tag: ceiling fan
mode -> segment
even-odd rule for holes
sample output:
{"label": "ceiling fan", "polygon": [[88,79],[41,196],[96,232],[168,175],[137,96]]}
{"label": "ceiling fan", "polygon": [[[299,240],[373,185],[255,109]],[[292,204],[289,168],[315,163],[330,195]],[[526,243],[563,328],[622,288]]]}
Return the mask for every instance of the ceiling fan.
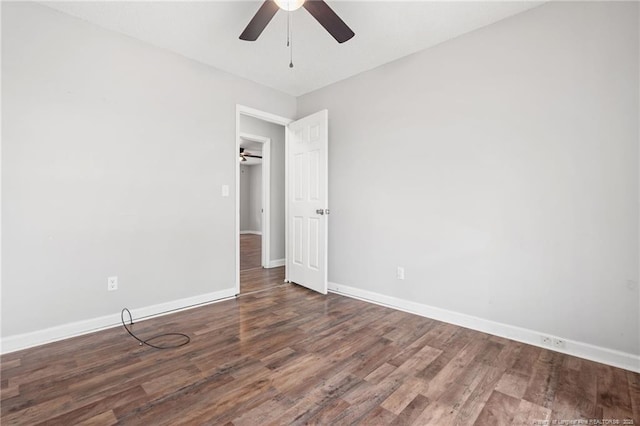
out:
{"label": "ceiling fan", "polygon": [[254,41],[258,38],[278,10],[293,11],[303,6],[339,43],[343,43],[352,38],[355,34],[333,10],[322,0],[265,0],[240,36],[240,40]]}
{"label": "ceiling fan", "polygon": [[262,159],[262,156],[252,154],[245,150],[245,148],[241,147],[240,148],[239,159],[241,162],[245,162],[247,161],[247,157],[252,158],[257,158]]}

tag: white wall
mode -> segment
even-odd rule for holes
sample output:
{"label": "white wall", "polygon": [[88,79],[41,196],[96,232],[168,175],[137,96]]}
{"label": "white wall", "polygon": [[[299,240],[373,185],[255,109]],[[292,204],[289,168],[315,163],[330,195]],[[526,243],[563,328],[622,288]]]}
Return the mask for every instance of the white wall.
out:
{"label": "white wall", "polygon": [[[330,117],[330,190],[329,281],[361,292],[424,305],[478,319],[550,334],[610,350],[640,355],[639,264],[638,101],[639,85],[638,4],[634,2],[554,2],[298,98],[298,117],[327,107]],[[395,280],[396,266],[406,267],[406,281]]]}
{"label": "white wall", "polygon": [[262,164],[257,164],[249,167],[249,179],[250,177],[249,193],[250,201],[249,228],[258,232],[262,232]]}
{"label": "white wall", "polygon": [[240,229],[241,233],[262,233],[262,164],[246,165],[240,164],[240,201],[239,205],[240,221]]}
{"label": "white wall", "polygon": [[[236,160],[235,123],[236,103],[284,116],[295,116],[295,98],[84,22],[37,4],[2,2],[2,335],[3,339],[96,318],[116,318],[123,307],[137,308],[231,292],[235,286],[235,211],[234,188]],[[120,288],[117,292],[106,292],[107,276],[118,275]],[[221,187],[229,184],[231,197],[221,197]]]}
{"label": "white wall", "polygon": [[285,130],[284,126],[271,123],[250,116],[240,115],[240,132],[253,135],[265,137],[271,139],[270,191],[271,198],[270,207],[270,220],[271,224],[270,245],[270,257],[269,261],[277,261],[285,258]]}
{"label": "white wall", "polygon": [[240,164],[239,185],[240,188],[239,193],[239,207],[240,233],[245,232],[251,229],[249,224],[250,208],[250,167],[246,165]]}
{"label": "white wall", "polygon": [[[640,355],[638,272],[639,201],[638,96],[638,5],[634,3],[552,3],[297,99],[299,117],[327,107],[330,112],[330,281],[361,290]],[[228,183],[232,195],[235,170],[235,107],[237,103],[291,118],[296,115],[296,99],[91,25],[33,3],[2,3],[2,338],[115,314],[124,306],[136,308],[234,290],[235,199],[220,197],[221,186]],[[106,276],[120,276],[120,291],[106,293]],[[397,265],[406,267],[407,280],[394,279]]]}

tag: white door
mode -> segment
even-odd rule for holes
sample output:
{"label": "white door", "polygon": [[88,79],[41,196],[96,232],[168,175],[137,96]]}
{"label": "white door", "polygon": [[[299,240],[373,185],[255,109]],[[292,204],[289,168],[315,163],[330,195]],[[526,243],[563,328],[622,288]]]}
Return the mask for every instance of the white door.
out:
{"label": "white door", "polygon": [[323,294],[327,294],[327,254],[328,198],[328,110],[323,110],[289,124],[288,171],[289,198],[288,223],[289,237],[288,280]]}

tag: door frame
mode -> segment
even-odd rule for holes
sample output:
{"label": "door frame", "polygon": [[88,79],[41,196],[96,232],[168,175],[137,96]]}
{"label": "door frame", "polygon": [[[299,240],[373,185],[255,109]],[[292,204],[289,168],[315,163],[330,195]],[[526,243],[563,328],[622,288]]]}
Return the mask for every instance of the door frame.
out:
{"label": "door frame", "polygon": [[271,139],[266,137],[244,133],[240,132],[240,139],[258,143],[262,145],[261,194],[262,202],[261,211],[261,267],[268,267],[268,263],[270,258],[270,197],[270,172],[271,160],[270,153]]}
{"label": "door frame", "polygon": [[[288,222],[286,219],[288,216],[288,152],[289,138],[287,126],[295,120],[249,107],[244,105],[236,104],[236,138],[234,155],[235,167],[235,243],[236,261],[235,269],[236,273],[235,280],[236,295],[240,295],[240,218],[239,214],[240,200],[239,196],[240,192],[239,184],[240,164],[238,157],[241,136],[240,127],[240,116],[244,115],[256,118],[268,122],[284,126],[285,128],[285,281],[288,280],[287,270],[288,254]],[[264,160],[263,162],[263,187],[264,183]],[[265,228],[263,222],[263,234]]]}

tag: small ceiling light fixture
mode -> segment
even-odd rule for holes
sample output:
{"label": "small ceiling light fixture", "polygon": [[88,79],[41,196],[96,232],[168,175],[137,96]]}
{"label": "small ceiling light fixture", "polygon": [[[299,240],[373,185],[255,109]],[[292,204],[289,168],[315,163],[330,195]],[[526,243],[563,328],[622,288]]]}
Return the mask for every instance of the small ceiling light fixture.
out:
{"label": "small ceiling light fixture", "polygon": [[294,11],[300,8],[304,4],[305,0],[274,0],[277,5],[282,9],[286,11]]}

